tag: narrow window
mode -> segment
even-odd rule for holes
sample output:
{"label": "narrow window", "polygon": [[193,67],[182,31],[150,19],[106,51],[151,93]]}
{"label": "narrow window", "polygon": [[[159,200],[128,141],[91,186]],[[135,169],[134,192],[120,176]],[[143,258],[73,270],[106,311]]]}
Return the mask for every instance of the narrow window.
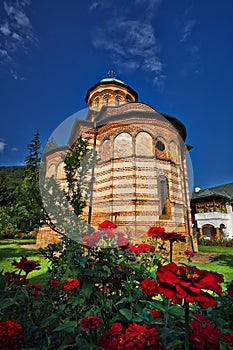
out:
{"label": "narrow window", "polygon": [[169,196],[168,181],[166,177],[162,175],[158,177],[158,187],[159,205],[159,215],[164,216],[164,215],[168,215],[168,209],[166,204],[169,200]]}

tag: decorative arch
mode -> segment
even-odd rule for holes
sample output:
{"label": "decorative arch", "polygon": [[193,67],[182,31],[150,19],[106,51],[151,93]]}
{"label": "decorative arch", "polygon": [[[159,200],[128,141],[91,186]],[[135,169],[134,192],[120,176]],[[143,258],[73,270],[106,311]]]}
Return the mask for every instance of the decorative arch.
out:
{"label": "decorative arch", "polygon": [[133,148],[132,137],[129,133],[125,132],[121,132],[115,137],[114,142],[114,158],[131,156],[133,152]]}
{"label": "decorative arch", "polygon": [[105,139],[102,144],[101,147],[101,160],[104,161],[109,160],[111,157],[112,153],[111,140],[109,139]]}
{"label": "decorative arch", "polygon": [[117,94],[115,97],[115,105],[118,106],[120,105],[120,102],[121,104],[123,99],[121,95]]}
{"label": "decorative arch", "polygon": [[56,177],[56,165],[53,163],[49,165],[46,176],[47,177],[49,178],[53,176],[55,179]]}
{"label": "decorative arch", "polygon": [[58,164],[57,169],[57,179],[60,180],[64,179],[65,176],[64,171],[64,163],[62,162]]}
{"label": "decorative arch", "polygon": [[214,225],[212,224],[204,224],[202,227],[202,233],[205,238],[209,239],[213,239],[216,235],[216,229]]}
{"label": "decorative arch", "polygon": [[135,146],[135,150],[136,156],[153,156],[153,140],[151,136],[148,132],[142,131],[141,131],[136,135]]}

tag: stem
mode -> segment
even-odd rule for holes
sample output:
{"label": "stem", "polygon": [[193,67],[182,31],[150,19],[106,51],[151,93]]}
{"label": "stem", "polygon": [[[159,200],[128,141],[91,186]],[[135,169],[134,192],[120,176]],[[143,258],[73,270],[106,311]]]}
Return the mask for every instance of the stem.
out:
{"label": "stem", "polygon": [[165,316],[165,320],[164,331],[165,329],[163,340],[164,345],[166,348],[167,342],[167,334],[168,318],[168,310],[170,306],[170,299],[167,299],[166,311]]}
{"label": "stem", "polygon": [[170,262],[172,262],[173,255],[172,254],[173,243],[174,242],[170,241]]}
{"label": "stem", "polygon": [[190,331],[189,320],[189,303],[185,301],[184,300],[185,314],[185,350],[189,350],[189,335]]}

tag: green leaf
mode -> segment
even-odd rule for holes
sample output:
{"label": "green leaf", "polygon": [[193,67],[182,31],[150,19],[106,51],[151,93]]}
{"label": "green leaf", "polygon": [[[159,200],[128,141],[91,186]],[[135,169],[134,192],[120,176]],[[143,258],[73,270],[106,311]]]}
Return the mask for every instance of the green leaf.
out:
{"label": "green leaf", "polygon": [[77,321],[64,321],[66,322],[62,324],[54,329],[54,332],[61,331],[67,332],[68,333],[72,333],[74,329],[77,325]]}
{"label": "green leaf", "polygon": [[4,309],[13,305],[18,305],[18,303],[13,299],[7,298],[9,299],[4,299],[0,301],[0,309]]}
{"label": "green leaf", "polygon": [[177,347],[179,347],[182,343],[182,341],[177,339],[175,339],[175,340],[166,345],[166,349],[169,350],[169,349],[174,350],[172,349],[177,349]]}
{"label": "green leaf", "polygon": [[120,309],[119,312],[121,314],[125,317],[127,321],[131,321],[133,316],[132,313],[132,311],[126,308],[122,308],[124,309]]}
{"label": "green leaf", "polygon": [[220,350],[232,350],[232,347],[226,343],[222,342],[220,342]]}
{"label": "green leaf", "polygon": [[93,286],[91,282],[86,279],[85,278],[82,282],[82,292],[84,296],[88,299],[89,299],[93,291]]}

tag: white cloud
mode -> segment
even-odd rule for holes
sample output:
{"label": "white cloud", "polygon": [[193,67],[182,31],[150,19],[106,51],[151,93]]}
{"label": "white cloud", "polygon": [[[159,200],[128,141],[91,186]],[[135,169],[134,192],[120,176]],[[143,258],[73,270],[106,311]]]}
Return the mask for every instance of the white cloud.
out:
{"label": "white cloud", "polygon": [[26,79],[18,74],[15,70],[11,69],[10,72],[11,75],[14,80],[20,80],[18,81],[26,80]]}
{"label": "white cloud", "polygon": [[183,27],[182,30],[180,41],[181,42],[186,42],[187,40],[191,35],[196,24],[196,21],[192,19],[190,20],[188,20]]}
{"label": "white cloud", "polygon": [[0,32],[5,35],[8,36],[11,34],[11,31],[10,31],[8,23],[7,22],[3,24],[0,26]]}
{"label": "white cloud", "polygon": [[0,152],[1,154],[4,150],[7,144],[5,142],[1,141],[0,142]]}
{"label": "white cloud", "polygon": [[2,23],[0,20],[0,63],[9,63],[13,64],[15,61],[15,54],[19,51],[26,53],[31,46],[37,44],[38,40],[34,33],[33,27],[29,18],[26,12],[26,6],[30,5],[30,0],[5,0],[3,4],[5,12],[5,19],[2,15]]}
{"label": "white cloud", "polygon": [[12,147],[11,150],[13,152],[18,152],[20,150],[16,147]]}
{"label": "white cloud", "polygon": [[149,21],[141,20],[133,20],[118,17],[100,28],[96,28],[94,32],[95,34],[92,41],[94,46],[99,49],[109,50],[113,63],[118,66],[120,71],[133,70],[140,68],[146,72],[152,73],[152,81],[158,86],[157,82],[165,78],[163,74],[162,75],[163,65],[159,56],[159,47],[153,26],[151,25]]}

